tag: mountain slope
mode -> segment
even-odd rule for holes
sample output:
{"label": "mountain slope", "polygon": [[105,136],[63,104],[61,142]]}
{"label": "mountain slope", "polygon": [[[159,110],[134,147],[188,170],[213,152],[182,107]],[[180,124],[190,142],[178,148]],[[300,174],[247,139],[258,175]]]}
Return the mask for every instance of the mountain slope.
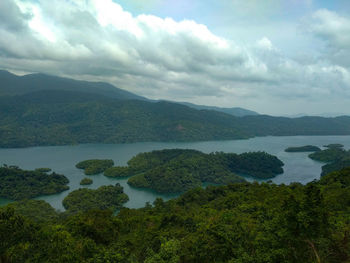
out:
{"label": "mountain slope", "polygon": [[235,118],[229,115],[212,111],[200,111],[178,104],[166,102],[158,102],[154,103],[138,100],[123,100],[109,99],[101,96],[94,97],[90,94],[65,91],[42,91],[18,96],[0,97],[0,147],[19,147],[39,145],[55,145],[85,143],[116,143],[146,141],[184,141],[229,139],[246,138],[250,136],[239,130],[239,125],[235,125]]}
{"label": "mountain slope", "polygon": [[147,100],[146,98],[118,88],[110,84],[102,82],[92,82],[76,80],[43,74],[32,74],[21,76],[15,75],[7,71],[0,70],[0,96],[9,95],[18,95],[45,90],[57,90],[74,91],[97,94],[118,99],[132,99]]}
{"label": "mountain slope", "polygon": [[0,147],[22,147],[42,145],[60,145],[84,143],[123,143],[147,141],[193,141],[239,139],[257,136],[279,135],[350,135],[350,117],[325,118],[319,117],[304,117],[295,119],[262,115],[255,116],[235,117],[221,112],[193,109],[183,105],[163,101],[159,102],[151,102],[139,100],[123,100],[113,99],[89,93],[55,90],[48,90],[13,96],[0,96]]}
{"label": "mountain slope", "polygon": [[248,116],[258,115],[260,114],[254,111],[253,111],[238,107],[229,108],[225,108],[212,106],[199,105],[186,102],[179,102],[180,104],[185,105],[192,108],[200,110],[212,110],[222,112],[235,116],[239,117]]}

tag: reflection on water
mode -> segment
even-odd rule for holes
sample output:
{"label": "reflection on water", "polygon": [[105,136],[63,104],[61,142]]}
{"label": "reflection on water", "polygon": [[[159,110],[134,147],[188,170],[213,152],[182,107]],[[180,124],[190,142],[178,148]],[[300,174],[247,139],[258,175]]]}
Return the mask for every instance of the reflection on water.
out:
{"label": "reflection on water", "polygon": [[[270,136],[254,138],[247,140],[217,141],[182,143],[166,143],[154,142],[127,144],[91,144],[68,146],[37,147],[17,149],[0,149],[0,164],[16,165],[24,169],[34,169],[40,167],[47,167],[58,173],[63,174],[69,178],[69,182],[70,190],[54,195],[37,197],[48,202],[57,209],[64,210],[61,202],[70,191],[83,187],[79,184],[81,179],[85,177],[83,171],[75,168],[76,163],[83,160],[96,158],[99,159],[113,159],[116,165],[126,165],[128,160],[140,152],[144,152],[169,148],[176,148],[195,149],[207,153],[217,151],[241,153],[251,151],[265,151],[278,157],[285,163],[284,172],[271,180],[277,184],[295,182],[306,183],[319,178],[322,164],[312,160],[307,157],[308,153],[287,153],[283,150],[290,146],[316,145],[321,147],[326,144],[335,143],[340,143],[344,145],[346,149],[350,148],[350,136],[290,136],[276,137]],[[95,189],[102,185],[114,184],[118,182],[124,187],[124,192],[129,195],[130,200],[124,205],[131,208],[136,208],[143,207],[146,202],[153,202],[157,196],[167,200],[177,195],[164,195],[143,189],[137,189],[130,187],[127,183],[127,178],[120,179],[108,178],[102,175],[96,175],[88,177],[94,180],[93,184],[86,187]],[[5,205],[10,200],[0,199],[0,205]]]}

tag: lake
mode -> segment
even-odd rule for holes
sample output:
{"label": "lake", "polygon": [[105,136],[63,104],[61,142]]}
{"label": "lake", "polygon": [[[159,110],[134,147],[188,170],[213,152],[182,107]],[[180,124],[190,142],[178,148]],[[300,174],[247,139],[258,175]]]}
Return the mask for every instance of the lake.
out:
{"label": "lake", "polygon": [[[85,176],[82,170],[75,168],[75,164],[80,161],[88,159],[113,159],[116,165],[126,165],[128,160],[140,152],[173,148],[194,149],[207,153],[218,151],[239,153],[253,151],[265,151],[271,154],[275,155],[285,163],[284,169],[284,173],[272,179],[273,182],[279,184],[283,183],[288,184],[291,182],[299,182],[304,184],[320,177],[322,163],[317,162],[312,160],[307,157],[308,153],[288,153],[284,152],[285,148],[293,146],[315,145],[320,147],[327,144],[334,143],[340,143],[344,145],[346,149],[350,149],[350,136],[283,136],[279,137],[270,136],[266,137],[260,137],[244,140],[220,141],[193,142],[181,143],[167,143],[153,142],[126,144],[90,144],[67,146],[36,147],[15,149],[0,149],[0,164],[16,165],[23,169],[33,169],[41,167],[47,167],[58,173],[63,174],[68,177],[70,181],[69,185],[70,189],[62,193],[48,196],[43,196],[36,198],[44,200],[51,204],[55,209],[64,210],[61,202],[66,195],[71,191],[82,187],[79,183]],[[88,176],[94,181],[92,185],[83,187],[95,189],[102,185],[106,185],[120,183],[124,188],[124,192],[128,195],[130,199],[124,206],[134,208],[144,207],[146,202],[153,202],[158,196],[166,200],[178,196],[176,195],[164,195],[149,191],[130,187],[127,183],[127,179],[108,178],[102,175]],[[3,205],[11,201],[0,198],[0,205]]]}

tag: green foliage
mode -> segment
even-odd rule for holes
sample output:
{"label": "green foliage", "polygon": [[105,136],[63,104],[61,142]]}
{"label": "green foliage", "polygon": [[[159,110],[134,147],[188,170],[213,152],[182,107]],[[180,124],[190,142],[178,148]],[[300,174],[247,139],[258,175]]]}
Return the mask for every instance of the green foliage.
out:
{"label": "green foliage", "polygon": [[45,225],[32,223],[9,207],[0,209],[0,256],[2,262],[217,262],[270,263],[280,262],[293,263],[311,263],[318,262],[337,263],[350,261],[349,217],[350,199],[350,167],[324,176],[320,180],[304,185],[296,183],[288,185],[279,185],[264,183],[246,183],[191,189],[176,199],[165,202],[159,198],[152,204],[140,209],[123,208],[115,217],[110,210],[94,210],[73,214],[69,214],[56,221],[48,221]]}
{"label": "green foliage", "polygon": [[128,169],[137,175],[130,178],[128,182],[131,186],[143,188],[150,188],[158,192],[164,193],[183,192],[189,189],[200,186],[204,182],[218,184],[226,184],[246,181],[241,177],[234,173],[240,173],[249,175],[256,178],[271,178],[283,172],[283,163],[276,157],[263,152],[236,154],[219,152],[207,154],[194,150],[171,149],[138,154],[128,162]]}
{"label": "green foliage", "polygon": [[329,148],[343,148],[344,146],[344,145],[336,143],[332,144],[324,145],[324,147]]}
{"label": "green foliage", "polygon": [[49,221],[57,220],[59,216],[59,213],[52,207],[46,202],[42,200],[21,200],[23,201],[14,202],[8,205],[8,207],[13,208],[16,213],[20,215],[28,218],[36,222],[40,222],[41,223]]}
{"label": "green foliage", "polygon": [[46,172],[50,172],[53,171],[49,168],[36,168],[35,171],[43,172],[48,173]]}
{"label": "green foliage", "polygon": [[42,171],[39,169],[32,171],[19,169],[18,167],[14,166],[4,166],[0,168],[0,197],[16,200],[27,199],[42,195],[46,195],[58,193],[70,189],[67,185],[70,181],[63,175],[54,173],[48,174],[45,172],[48,170]]}
{"label": "green foliage", "polygon": [[323,166],[322,167],[322,171],[321,176],[323,176],[329,173],[336,171],[341,170],[345,168],[350,167],[350,154],[349,156],[345,157],[340,160],[327,164]]}
{"label": "green foliage", "polygon": [[133,170],[128,167],[116,166],[118,167],[111,167],[107,169],[104,171],[104,175],[108,177],[125,177],[132,176],[134,174]]}
{"label": "green foliage", "polygon": [[62,145],[84,143],[125,143],[145,141],[192,141],[215,140],[228,140],[270,135],[346,135],[350,134],[350,118],[345,116],[334,118],[306,117],[293,119],[260,115],[256,116],[235,117],[221,112],[193,109],[186,106],[168,102],[150,102],[138,100],[118,100],[87,93],[59,90],[39,91],[17,96],[0,97],[0,147],[24,147],[42,145]]}
{"label": "green foliage", "polygon": [[87,175],[95,175],[103,172],[114,165],[114,161],[109,159],[90,159],[92,160],[88,160],[82,161],[76,164],[76,167],[79,169],[84,169],[84,173]]}
{"label": "green foliage", "polygon": [[317,152],[322,150],[319,147],[311,145],[305,145],[307,146],[293,147],[289,147],[285,149],[285,152]]}
{"label": "green foliage", "polygon": [[343,145],[339,144],[332,144],[324,146],[329,148],[328,149],[309,155],[309,157],[315,160],[322,161],[322,162],[326,162],[328,163],[323,166],[322,167],[322,171],[321,176],[323,176],[329,173],[343,169],[347,167],[350,167],[350,152],[349,150],[347,151],[343,149]]}
{"label": "green foliage", "polygon": [[80,181],[80,185],[91,185],[93,182],[93,180],[89,178],[84,178]]}
{"label": "green foliage", "polygon": [[76,190],[71,192],[66,196],[62,202],[63,206],[69,211],[67,212],[75,213],[81,211],[86,211],[94,209],[109,209],[113,210],[120,209],[123,203],[127,202],[129,200],[127,195],[123,191],[123,189],[118,182],[115,186],[111,185],[107,186],[102,186],[95,190],[91,189],[84,188]]}
{"label": "green foliage", "polygon": [[341,159],[347,155],[347,152],[343,149],[335,147],[336,148],[331,148],[317,152],[310,154],[309,156],[311,159],[323,162],[332,162],[337,161]]}

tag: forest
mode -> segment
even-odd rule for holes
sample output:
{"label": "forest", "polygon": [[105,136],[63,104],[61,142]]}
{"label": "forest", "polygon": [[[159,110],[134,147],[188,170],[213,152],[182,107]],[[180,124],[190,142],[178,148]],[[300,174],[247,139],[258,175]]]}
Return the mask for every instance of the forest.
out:
{"label": "forest", "polygon": [[114,161],[109,159],[92,159],[88,160],[82,161],[76,164],[76,168],[81,169],[83,169],[85,174],[88,175],[95,175],[101,173],[103,173],[106,169],[110,168],[114,165]]}
{"label": "forest", "polygon": [[340,170],[342,169],[350,166],[350,150],[345,150],[341,144],[332,144],[328,145],[324,145],[327,149],[317,152],[310,154],[309,157],[314,160],[326,163],[326,164],[322,166],[322,171],[321,176],[323,176],[334,171]]}
{"label": "forest", "polygon": [[123,204],[129,200],[128,196],[123,192],[123,188],[118,183],[115,185],[102,186],[97,189],[92,189],[82,188],[71,192],[63,199],[62,203],[65,209],[70,213],[74,213],[82,211],[87,211],[93,209],[108,209],[114,211],[121,208]]}
{"label": "forest", "polygon": [[0,147],[23,147],[53,145],[67,145],[89,143],[124,143],[154,141],[170,142],[175,141],[195,141],[244,139],[257,136],[314,135],[350,135],[350,117],[325,118],[317,117],[285,118],[262,115],[239,117],[211,110],[198,110],[176,103],[160,101],[133,100],[110,98],[102,95],[69,90],[41,90],[20,95],[0,96]]}
{"label": "forest", "polygon": [[134,175],[127,181],[132,187],[149,188],[161,193],[170,193],[183,192],[189,189],[200,186],[204,183],[225,184],[241,182],[245,181],[243,177],[236,174],[242,174],[257,178],[263,179],[272,178],[279,174],[283,173],[283,162],[276,157],[264,152],[254,152],[238,154],[218,152],[207,154],[195,150],[185,149],[168,149],[164,150],[141,153],[129,160],[128,167],[120,168],[124,175]]}
{"label": "forest", "polygon": [[317,152],[322,150],[317,146],[309,145],[305,145],[307,146],[290,147],[286,148],[285,151],[286,152]]}
{"label": "forest", "polygon": [[0,209],[0,257],[2,262],[162,262],[222,262],[267,263],[283,262],[304,263],[325,262],[329,263],[350,262],[350,219],[349,215],[350,199],[350,168],[324,175],[319,181],[310,182],[306,185],[295,183],[288,185],[276,185],[272,183],[238,183],[225,186],[209,186],[205,189],[197,188],[188,191],[179,197],[166,202],[159,198],[142,208],[138,209],[122,208],[116,217],[111,210],[91,210],[72,214],[54,212],[42,203],[42,212],[47,211],[48,216],[29,212],[37,207],[29,202],[27,210],[25,202],[11,204]]}
{"label": "forest", "polygon": [[42,195],[46,195],[58,193],[70,189],[67,185],[69,181],[64,175],[58,174],[54,172],[48,173],[51,170],[46,168],[45,169],[27,170],[23,170],[15,166],[9,166],[5,165],[0,168],[0,197],[15,200],[27,199]]}

